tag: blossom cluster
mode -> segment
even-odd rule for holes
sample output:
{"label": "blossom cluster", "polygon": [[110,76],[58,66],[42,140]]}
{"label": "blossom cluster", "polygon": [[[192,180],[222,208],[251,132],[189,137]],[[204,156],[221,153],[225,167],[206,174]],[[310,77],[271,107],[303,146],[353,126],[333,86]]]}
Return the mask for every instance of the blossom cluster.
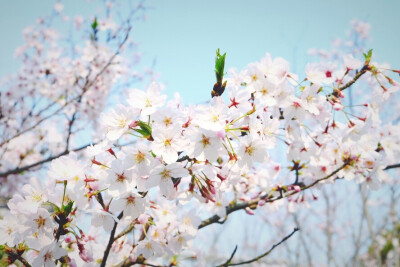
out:
{"label": "blossom cluster", "polygon": [[[50,157],[78,149],[83,145],[75,141],[80,132],[87,131],[89,127],[96,128],[98,115],[104,110],[111,92],[116,92],[115,88],[122,78],[127,79],[137,75],[129,69],[132,62],[127,62],[122,55],[128,55],[125,46],[134,44],[129,39],[130,25],[119,25],[112,19],[113,9],[108,7],[108,16],[96,17],[92,20],[77,16],[72,20],[62,13],[62,3],[57,3],[54,8],[54,14],[49,17],[39,19],[35,25],[27,27],[23,32],[24,42],[15,52],[15,56],[22,64],[16,74],[4,77],[1,82],[0,103],[0,169],[1,197],[10,197],[31,174],[25,170],[34,171],[40,169],[42,161],[46,162]],[[52,27],[57,19],[65,23],[70,22],[75,35],[65,35]],[[55,123],[61,127],[54,127]]]}
{"label": "blossom cluster", "polygon": [[[244,209],[251,215],[255,208],[262,209],[267,203],[286,197],[300,202],[305,200],[302,191],[312,186],[329,182],[342,178],[364,184],[373,189],[391,179],[383,170],[396,162],[400,152],[399,125],[382,125],[379,114],[387,99],[399,89],[399,83],[389,77],[395,70],[384,69],[371,60],[372,51],[364,54],[363,60],[346,55],[340,65],[327,62],[306,65],[306,78],[302,79],[290,71],[290,64],[282,58],[273,58],[268,54],[258,62],[250,63],[241,71],[231,69],[223,84],[224,89],[206,104],[184,105],[178,96],[168,102],[163,92],[163,84],[152,82],[146,90],[130,89],[126,104],[121,104],[101,115],[100,130],[105,135],[102,141],[87,148],[83,159],[74,153],[53,160],[45,180],[34,178],[9,200],[10,214],[0,221],[0,237],[10,261],[23,260],[35,266],[54,266],[57,261],[74,266],[119,265],[149,262],[169,262],[174,265],[183,260],[182,255],[196,256],[192,244],[198,230],[214,222],[206,217],[216,214],[217,220],[228,217],[229,208],[249,203]],[[355,82],[364,82],[368,87],[369,101],[352,104],[358,107],[355,113],[349,109],[344,93]],[[286,160],[274,161],[276,151],[286,150]],[[128,143],[122,147],[116,146],[117,141]],[[101,93],[94,92],[92,97],[100,97]]]}

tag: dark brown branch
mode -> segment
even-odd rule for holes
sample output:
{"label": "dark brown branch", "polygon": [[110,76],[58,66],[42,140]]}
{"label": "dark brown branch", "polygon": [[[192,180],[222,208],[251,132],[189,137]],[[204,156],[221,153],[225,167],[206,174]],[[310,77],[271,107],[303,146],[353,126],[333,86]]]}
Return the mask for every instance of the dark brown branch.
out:
{"label": "dark brown branch", "polygon": [[[65,152],[68,152],[69,150],[70,138],[72,134],[72,128],[74,123],[76,119],[77,112],[76,110],[72,116],[71,120],[69,120],[68,131],[66,142]],[[81,97],[78,101],[79,104],[81,101]]]}
{"label": "dark brown branch", "polygon": [[31,265],[19,254],[17,250],[11,247],[9,247],[6,245],[4,245],[5,251],[5,252],[8,256],[11,261],[11,263],[15,263],[13,262],[17,260],[19,261],[26,267],[31,267]]}
{"label": "dark brown branch", "polygon": [[279,242],[273,245],[269,250],[262,254],[250,260],[245,261],[236,263],[230,263],[222,265],[220,265],[221,267],[224,266],[233,266],[247,264],[257,261],[264,257],[269,255],[274,249],[287,240],[296,232],[299,231],[299,228],[294,228],[294,229],[290,234],[285,237]]}
{"label": "dark brown branch", "polygon": [[25,129],[20,131],[10,138],[7,139],[0,144],[0,147],[8,143],[13,139],[21,135],[34,129],[42,123],[52,117],[56,115],[66,107],[76,100],[80,98],[87,90],[84,90],[83,93],[73,98],[69,101],[65,103],[60,107],[52,113],[46,116],[39,120],[33,125]]}
{"label": "dark brown branch", "polygon": [[166,266],[159,265],[155,265],[150,263],[147,263],[141,260],[138,260],[134,262],[131,262],[129,258],[128,258],[119,264],[114,267],[127,267],[132,266],[136,264],[138,264],[139,266],[143,266],[160,267],[168,267],[168,265]]}
{"label": "dark brown branch", "polygon": [[[47,158],[37,162],[20,168],[16,168],[12,170],[7,171],[2,173],[0,173],[0,177],[7,177],[8,175],[20,173],[24,171],[26,171],[30,169],[48,162],[60,157],[68,154],[71,151],[65,151],[61,153],[54,156],[51,156]],[[76,149],[70,150],[76,152],[84,149],[89,146],[91,145],[89,144],[87,144]]]}
{"label": "dark brown branch", "polygon": [[20,255],[17,259],[22,262],[25,267],[30,267],[32,266],[28,263],[30,262],[28,262],[21,256]]}
{"label": "dark brown branch", "polygon": [[96,194],[95,197],[98,202],[102,207],[105,211],[106,208],[101,192],[100,192]]}
{"label": "dark brown branch", "polygon": [[55,221],[58,223],[58,227],[55,236],[55,238],[58,242],[62,235],[66,235],[68,232],[69,231],[64,228],[65,226],[69,221],[67,217],[62,213],[55,217]]}
{"label": "dark brown branch", "polygon": [[353,85],[358,79],[370,69],[370,66],[367,64],[365,64],[359,72],[355,75],[353,79],[341,87],[340,87],[336,90],[342,91]]}
{"label": "dark brown branch", "polygon": [[397,164],[389,165],[382,170],[387,170],[395,168],[400,168],[400,163]]}
{"label": "dark brown branch", "polygon": [[[280,196],[274,198],[270,198],[271,192],[256,199],[249,201],[238,203],[233,204],[226,207],[226,216],[235,211],[244,209],[248,207],[256,207],[259,201],[263,200],[268,203],[296,194],[299,192],[293,191],[285,195],[281,194]],[[336,174],[346,166],[346,163],[339,168],[330,174],[313,182],[313,183],[301,187],[301,192],[312,187],[322,181],[330,178]],[[223,224],[218,220],[222,219],[217,215],[214,215],[209,218],[203,221],[198,228],[198,230],[211,224],[218,223]],[[383,170],[386,170],[396,168],[400,168],[400,162],[399,164],[389,165]],[[224,221],[227,219],[225,217]]]}
{"label": "dark brown branch", "polygon": [[[256,208],[259,202],[262,200],[268,203],[273,202],[277,200],[291,196],[312,187],[324,180],[326,180],[337,174],[342,169],[348,165],[346,163],[334,171],[330,174],[324,177],[319,179],[308,185],[302,186],[300,192],[294,191],[289,192],[291,193],[286,194],[282,194],[276,197],[271,197],[272,191],[257,198],[253,200],[248,201],[239,203],[235,203],[226,207],[226,213],[227,215],[235,211],[247,208],[247,207]],[[215,215],[203,221],[197,229],[200,229],[214,223],[218,223],[221,218],[217,215]]]}
{"label": "dark brown branch", "polygon": [[221,265],[220,265],[217,267],[229,266],[229,265],[231,262],[233,258],[236,253],[238,246],[236,245],[234,250],[233,251],[231,255],[227,261]]}
{"label": "dark brown branch", "polygon": [[[247,201],[249,202],[244,202],[232,205],[227,206],[226,208],[226,212],[227,216],[231,213],[238,210],[244,209],[252,204],[253,201]],[[203,221],[202,222],[198,228],[199,229],[214,223],[218,223],[222,224],[223,223],[218,220],[222,219],[217,215],[215,215]],[[258,201],[257,202],[258,204]]]}
{"label": "dark brown branch", "polygon": [[[82,150],[86,148],[91,145],[95,145],[96,143],[92,144],[87,144],[77,148],[71,150],[65,151],[54,156],[51,156],[47,158],[32,164],[19,168],[20,167],[1,173],[0,172],[0,177],[7,177],[8,175],[20,173],[22,172],[38,166],[53,160],[65,155],[69,154],[71,152],[77,152]],[[129,142],[118,146],[122,147],[136,142]]]}
{"label": "dark brown branch", "polygon": [[[114,238],[116,230],[118,223],[119,222],[115,221],[114,226],[110,234],[109,242],[108,243],[100,266],[103,267],[104,267],[106,266],[106,262],[110,252],[112,245],[113,244],[115,239]],[[123,215],[123,212],[122,212],[118,215],[118,219],[121,219]]]}

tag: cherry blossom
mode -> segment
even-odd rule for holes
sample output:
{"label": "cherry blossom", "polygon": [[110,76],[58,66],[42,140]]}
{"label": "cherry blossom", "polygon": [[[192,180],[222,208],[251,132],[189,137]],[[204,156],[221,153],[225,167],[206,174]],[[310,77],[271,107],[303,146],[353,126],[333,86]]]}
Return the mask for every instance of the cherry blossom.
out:
{"label": "cherry blossom", "polygon": [[56,265],[53,260],[59,259],[64,256],[68,254],[67,253],[65,249],[60,247],[60,245],[56,242],[54,242],[49,245],[42,248],[39,253],[38,257],[32,262],[32,266],[38,267],[41,266],[49,267],[56,266]]}
{"label": "cherry blossom", "polygon": [[[0,222],[0,245],[8,246],[4,251],[10,258],[36,266],[55,266],[59,263],[75,266],[86,265],[128,266],[136,264],[175,264],[186,252],[198,258],[197,264],[201,264],[202,253],[196,252],[195,240],[203,228],[215,223],[222,224],[231,218],[231,213],[242,210],[251,215],[269,216],[284,211],[293,216],[298,209],[311,208],[311,203],[324,188],[340,186],[336,181],[359,184],[362,190],[375,190],[393,180],[389,170],[397,168],[400,151],[399,126],[395,120],[387,122],[384,117],[385,106],[400,88],[395,76],[399,71],[372,61],[372,51],[365,52],[363,61],[360,53],[343,54],[335,61],[333,56],[322,61],[307,64],[304,78],[291,72],[289,62],[282,58],[273,58],[269,54],[237,71],[233,69],[225,76],[225,54],[217,53],[215,69],[217,81],[213,88],[210,102],[187,106],[178,95],[168,103],[161,83],[153,81],[143,90],[126,88],[123,101],[106,109],[106,95],[117,82],[116,77],[130,72],[121,54],[124,41],[119,43],[118,50],[113,53],[107,42],[101,42],[100,32],[108,32],[110,40],[121,30],[110,16],[92,20],[90,40],[77,50],[79,57],[62,58],[63,50],[57,44],[58,34],[48,27],[40,32],[40,38],[33,27],[23,32],[27,43],[17,51],[18,57],[34,48],[34,57],[28,57],[16,84],[12,83],[0,97],[4,106],[4,125],[0,148],[5,145],[1,170],[6,178],[20,177],[44,158],[43,153],[49,156],[49,169],[33,177],[22,187],[19,182],[8,182],[18,190],[8,202],[9,212]],[[82,147],[73,148],[78,139],[74,132],[90,125],[78,119],[93,120],[93,142]],[[44,110],[29,109],[29,103],[18,102],[24,95],[37,93],[46,98],[50,107]],[[51,124],[42,124],[42,112],[58,118],[64,129],[54,129]],[[372,94],[349,99],[350,94],[361,81]],[[369,31],[368,25],[353,22],[354,30],[364,39]],[[18,106],[20,115],[40,114],[31,120],[23,120],[11,111],[13,105]],[[86,23],[85,19],[78,17],[73,21],[78,29]],[[58,2],[54,8],[57,14],[63,13],[63,6]],[[105,6],[109,12],[114,8],[111,2]],[[47,144],[41,141],[52,135]],[[296,232],[297,227],[286,239]]]}

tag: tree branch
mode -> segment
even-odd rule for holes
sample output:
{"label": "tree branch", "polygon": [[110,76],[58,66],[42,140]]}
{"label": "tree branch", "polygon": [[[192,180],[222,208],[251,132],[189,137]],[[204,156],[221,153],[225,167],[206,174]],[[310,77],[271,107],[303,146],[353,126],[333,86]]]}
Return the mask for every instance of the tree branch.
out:
{"label": "tree branch", "polygon": [[42,123],[50,118],[54,116],[64,109],[66,107],[72,103],[76,100],[80,98],[87,90],[84,90],[81,94],[73,98],[69,101],[60,106],[59,108],[52,113],[46,116],[39,120],[33,125],[25,129],[18,132],[13,136],[5,140],[1,143],[0,142],[0,147],[4,146],[3,145],[8,143],[13,139],[21,135],[34,129]]}
{"label": "tree branch", "polygon": [[[66,143],[65,152],[68,152],[69,150],[70,139],[72,134],[72,128],[74,123],[76,119],[77,113],[77,109],[73,114],[71,120],[69,122],[68,128],[68,132],[66,140]],[[81,97],[78,101],[79,104],[81,101]]]}
{"label": "tree branch", "polygon": [[103,199],[101,192],[100,192],[96,194],[95,197],[98,202],[105,211],[106,207],[106,206]]}
{"label": "tree branch", "polygon": [[[258,203],[262,200],[268,203],[273,202],[280,199],[288,197],[310,188],[314,186],[322,181],[326,180],[337,174],[342,169],[348,165],[346,163],[334,171],[330,174],[322,178],[318,179],[312,183],[308,185],[302,186],[300,192],[294,191],[287,194],[282,194],[279,196],[274,198],[270,197],[273,191],[272,191],[267,194],[253,200],[248,201],[234,204],[226,207],[226,217],[229,214],[238,210],[244,209],[248,207],[257,207]],[[214,223],[222,223],[218,220],[222,219],[218,215],[214,215],[209,218],[205,220],[203,220],[198,229],[200,229]],[[395,168],[400,168],[400,163],[398,164],[389,165],[382,170],[387,170]]]}
{"label": "tree branch", "polygon": [[365,64],[359,72],[355,75],[353,79],[341,87],[340,87],[336,90],[342,91],[353,85],[361,76],[367,72],[370,68],[368,64]]}
{"label": "tree branch", "polygon": [[131,222],[129,226],[116,236],[114,237],[114,241],[122,237],[128,233],[132,231],[137,223],[137,220],[133,220],[135,221]]}
{"label": "tree branch", "polygon": [[[70,150],[62,152],[54,156],[51,156],[45,159],[29,165],[20,168],[20,167],[1,173],[0,172],[0,177],[7,177],[8,175],[20,173],[22,172],[43,164],[68,154],[71,152],[77,152],[82,150],[86,148],[91,145],[95,145],[97,143],[92,143],[94,144],[87,144],[77,148]],[[119,147],[122,147],[136,142],[129,142],[124,144],[119,145]]]}
{"label": "tree branch", "polygon": [[26,171],[30,169],[48,162],[65,155],[72,151],[76,152],[84,149],[89,146],[91,145],[89,144],[87,144],[75,149],[74,149],[70,151],[65,151],[54,156],[51,156],[47,158],[32,164],[19,168],[19,167],[12,170],[7,171],[2,173],[0,173],[0,177],[7,177],[8,175],[20,173],[24,171]]}
{"label": "tree branch", "polygon": [[31,267],[31,266],[28,261],[23,258],[17,250],[4,244],[5,252],[9,257],[9,258],[13,264],[14,262],[14,261],[18,260],[26,267]]}
{"label": "tree branch", "polygon": [[400,168],[400,163],[397,164],[389,165],[382,170],[387,170],[395,168]]}
{"label": "tree branch", "polygon": [[[288,239],[296,232],[299,231],[299,228],[294,228],[294,229],[290,234],[285,237],[279,242],[273,245],[269,250],[262,254],[252,259],[246,261],[235,263],[230,263],[228,259],[228,262],[222,265],[219,265],[219,267],[231,266],[235,266],[239,265],[248,264],[259,260],[264,257],[269,255],[273,250]],[[236,250],[235,248],[235,250],[234,253]]]}
{"label": "tree branch", "polygon": [[233,258],[236,253],[238,247],[236,244],[235,248],[232,253],[228,260],[223,264],[218,266],[219,267],[228,266],[231,262]]}
{"label": "tree branch", "polygon": [[[114,226],[111,232],[108,244],[107,245],[106,250],[105,250],[103,258],[100,266],[103,267],[107,266],[106,265],[106,262],[113,243],[114,243],[114,237],[118,223],[119,222],[115,221]],[[118,219],[121,219],[123,215],[123,212],[122,212],[118,215]]]}
{"label": "tree branch", "polygon": [[[274,191],[271,191],[267,194],[265,194],[256,199],[227,206],[226,209],[226,213],[227,215],[235,211],[247,208],[248,207],[257,207],[258,203],[262,200],[268,203],[273,202],[277,200],[291,196],[298,193],[297,191],[293,191],[287,194],[282,194],[276,197],[270,197]],[[345,162],[343,165],[334,171],[330,174],[324,177],[319,179],[308,185],[302,186],[300,191],[303,191],[314,186],[320,182],[324,180],[328,179],[337,174],[342,169],[348,165]],[[218,223],[220,219],[219,215],[215,215],[205,220],[199,225],[198,229],[200,229],[214,223]]]}
{"label": "tree branch", "polygon": [[[137,264],[156,267],[161,267],[163,266],[154,265],[149,263],[145,263],[146,259],[144,258],[142,254],[140,254],[133,263],[129,257],[124,260],[120,263],[115,266],[118,267],[126,267],[131,266]],[[146,238],[146,234],[144,233],[148,232],[149,229],[152,224],[154,218],[150,217],[146,224],[145,223],[144,229],[138,241],[141,241],[145,239]],[[115,240],[121,236],[120,235],[130,228],[131,227],[126,228],[121,234],[116,237]],[[132,247],[135,248],[136,244]]]}
{"label": "tree branch", "polygon": [[131,262],[129,258],[126,259],[126,260],[115,266],[116,267],[127,267],[132,266],[136,264],[140,264],[138,265],[143,266],[160,267],[170,267],[167,265],[168,266],[156,265],[149,263],[143,262],[139,260],[135,261],[136,262]]}
{"label": "tree branch", "polygon": [[100,71],[96,74],[94,78],[90,81],[87,79],[85,84],[82,89],[82,93],[79,95],[73,98],[69,101],[60,106],[57,110],[50,114],[44,117],[38,121],[33,125],[32,126],[18,132],[12,137],[5,140],[0,143],[0,147],[1,147],[9,142],[13,139],[35,128],[48,119],[59,113],[61,111],[76,100],[80,100],[83,96],[94,83],[96,82],[97,78],[101,76],[107,69],[112,63],[116,56],[120,54],[122,48],[125,44],[129,38],[129,35],[132,28],[132,26],[129,26],[124,37],[124,38],[119,45],[116,51],[110,58],[108,61]]}

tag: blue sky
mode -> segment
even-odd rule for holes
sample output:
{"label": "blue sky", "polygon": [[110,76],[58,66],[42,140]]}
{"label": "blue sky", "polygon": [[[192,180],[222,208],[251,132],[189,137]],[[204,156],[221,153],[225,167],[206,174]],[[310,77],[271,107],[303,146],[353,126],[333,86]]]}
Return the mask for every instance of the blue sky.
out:
{"label": "blue sky", "polygon": [[[342,0],[332,1],[274,1],[204,0],[200,1],[182,0],[147,0],[147,5],[153,7],[147,11],[147,21],[138,23],[134,29],[133,38],[140,43],[140,50],[143,54],[143,65],[149,66],[156,59],[155,70],[161,74],[160,80],[166,84],[167,92],[171,97],[176,90],[183,96],[185,103],[207,101],[210,96],[210,91],[215,79],[213,71],[215,52],[217,48],[227,52],[226,66],[241,68],[250,62],[258,60],[268,52],[274,57],[282,56],[290,62],[293,71],[301,74],[306,63],[313,60],[306,55],[309,48],[330,48],[332,40],[337,37],[343,37],[351,19],[356,18],[371,23],[372,27],[369,47],[374,49],[375,58],[389,63],[394,67],[400,67],[400,36],[398,32],[400,24],[400,1],[389,0],[383,1],[346,1]],[[0,76],[16,70],[18,64],[13,57],[15,47],[22,44],[22,31],[24,27],[35,22],[36,18],[41,15],[49,14],[55,2],[54,0],[38,0],[32,1],[15,0],[0,2],[0,31],[2,38],[0,53]],[[82,14],[86,15],[97,9],[101,2],[97,1],[87,5],[86,1],[71,0],[64,2],[66,15]]]}

